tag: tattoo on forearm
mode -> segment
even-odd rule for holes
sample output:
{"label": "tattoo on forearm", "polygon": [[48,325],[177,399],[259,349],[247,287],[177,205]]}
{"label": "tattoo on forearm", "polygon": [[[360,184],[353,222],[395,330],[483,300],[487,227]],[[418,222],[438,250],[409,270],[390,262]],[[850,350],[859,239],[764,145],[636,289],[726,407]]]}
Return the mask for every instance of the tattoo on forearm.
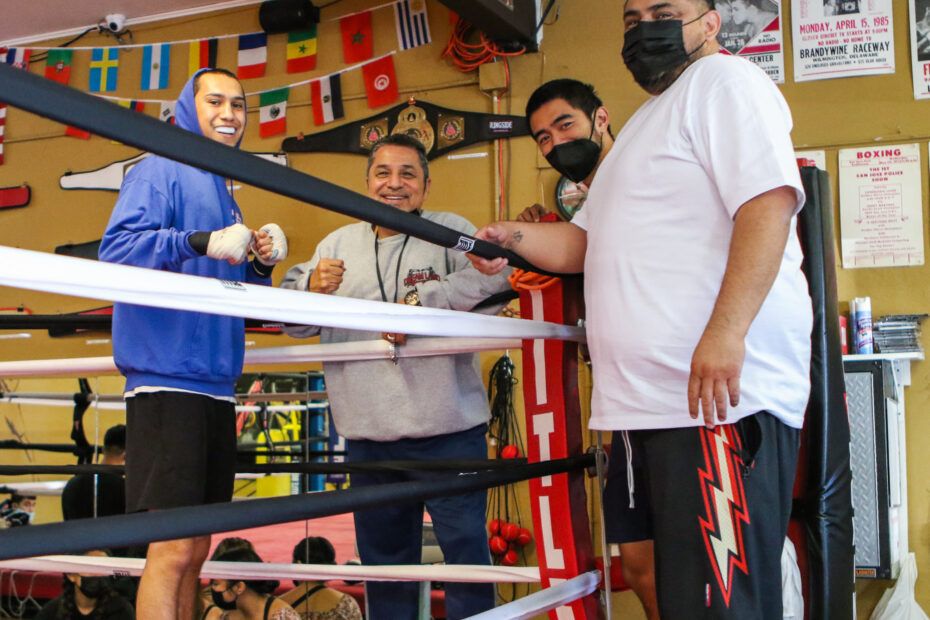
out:
{"label": "tattoo on forearm", "polygon": [[517,230],[512,233],[512,245],[517,245],[521,240],[522,242],[523,234],[520,230]]}

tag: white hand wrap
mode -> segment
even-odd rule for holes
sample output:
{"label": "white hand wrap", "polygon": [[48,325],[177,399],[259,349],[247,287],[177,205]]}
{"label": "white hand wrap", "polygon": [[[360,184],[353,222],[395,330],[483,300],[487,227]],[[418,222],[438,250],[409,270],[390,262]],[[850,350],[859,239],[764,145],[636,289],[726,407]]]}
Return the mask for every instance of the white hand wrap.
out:
{"label": "white hand wrap", "polygon": [[227,260],[240,263],[245,260],[251,240],[252,234],[248,227],[240,223],[225,228],[211,233],[207,249],[207,256],[220,260]]}
{"label": "white hand wrap", "polygon": [[257,253],[254,243],[252,249],[255,254],[255,259],[261,263],[268,266],[277,264],[284,261],[287,257],[288,253],[288,245],[286,236],[282,228],[278,225],[274,223],[268,223],[260,229],[267,233],[272,243],[272,253],[270,258],[264,259]]}

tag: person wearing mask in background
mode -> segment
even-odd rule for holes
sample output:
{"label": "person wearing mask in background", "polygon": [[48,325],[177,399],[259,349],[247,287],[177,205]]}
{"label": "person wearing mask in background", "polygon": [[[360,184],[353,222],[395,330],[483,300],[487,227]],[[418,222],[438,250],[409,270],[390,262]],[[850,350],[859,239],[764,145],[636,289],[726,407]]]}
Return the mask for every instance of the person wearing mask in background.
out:
{"label": "person wearing mask in background", "polygon": [[[592,86],[573,79],[562,78],[548,81],[536,89],[527,102],[525,113],[531,133],[541,153],[555,170],[576,184],[579,190],[586,192],[592,182],[599,165],[614,143],[609,124],[609,113]],[[537,204],[527,208],[516,217],[517,221],[536,222],[550,213],[544,206]]]}
{"label": "person wearing mask in background", "polygon": [[[329,587],[322,581],[295,581],[295,588],[279,597],[292,606],[299,615],[302,620],[362,620],[362,614],[358,604],[352,596]],[[324,537],[306,537],[293,548],[293,564],[332,565],[336,564],[336,553],[331,543]]]}
{"label": "person wearing mask in background", "polygon": [[[279,584],[278,580],[238,580],[212,579],[210,585],[213,604],[204,612],[203,620],[301,620],[290,605],[273,595]],[[212,559],[217,562],[238,562],[261,563],[262,559],[257,553],[247,548],[236,548]]]}
{"label": "person wearing mask in background", "polygon": [[0,524],[5,528],[27,526],[31,524],[35,517],[36,497],[17,493],[13,493],[10,498],[0,504]]}
{"label": "person wearing mask in background", "polygon": [[[780,560],[790,514],[801,427],[810,389],[812,306],[803,272],[795,216],[805,199],[790,137],[792,121],[785,99],[762,70],[745,59],[719,53],[720,18],[711,0],[625,1],[623,59],[636,82],[651,96],[624,125],[593,183],[586,204],[570,223],[497,222],[477,232],[476,237],[505,245],[542,269],[563,273],[585,272],[586,325],[593,366],[592,429],[613,431],[613,452],[608,473],[605,529],[646,522],[654,544],[657,602],[662,619],[683,618],[781,620],[782,612]],[[476,268],[493,275],[507,260],[470,256]]]}
{"label": "person wearing mask in background", "polygon": [[[127,428],[127,512],[162,509],[230,501],[236,467],[235,382],[242,372],[245,341],[243,318],[117,303],[113,315],[113,344],[115,363],[126,378]],[[99,260],[210,278],[204,285],[221,287],[225,281],[270,285],[272,268],[287,257],[287,239],[278,225],[269,223],[256,232],[246,227],[226,179],[190,166],[152,155],[135,165],[126,176],[100,246]],[[137,601],[138,614],[148,620],[176,620],[192,616],[199,584],[198,576],[210,546],[210,535],[150,543]],[[246,124],[246,103],[243,88],[233,73],[220,69],[201,69],[186,83],[176,104],[176,126],[233,148],[239,147]],[[246,261],[250,248],[256,259]]]}
{"label": "person wearing mask in background", "polygon": [[[573,79],[550,80],[537,88],[527,101],[525,113],[531,132],[541,152],[553,167],[564,176],[586,188],[590,187],[601,163],[614,143],[609,124],[609,113],[592,86]],[[641,529],[629,531],[608,530],[608,542],[619,544],[623,579],[637,595],[649,620],[658,620],[658,614],[655,593],[655,579],[652,541],[647,539]],[[518,216],[517,221],[526,222],[538,221],[549,212],[538,204],[528,208]]]}
{"label": "person wearing mask in background", "polygon": [[[114,589],[112,577],[105,575],[93,575],[65,573],[63,577],[62,587],[63,593],[43,606],[36,616],[34,620],[132,620],[136,617],[131,603]],[[108,553],[100,549],[83,554],[94,557],[109,557]]]}

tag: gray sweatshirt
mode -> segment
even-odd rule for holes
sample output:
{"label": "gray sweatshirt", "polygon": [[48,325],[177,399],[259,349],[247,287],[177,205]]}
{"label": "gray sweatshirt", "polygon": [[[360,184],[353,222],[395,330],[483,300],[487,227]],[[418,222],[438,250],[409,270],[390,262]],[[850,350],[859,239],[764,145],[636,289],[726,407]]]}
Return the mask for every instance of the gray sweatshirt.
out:
{"label": "gray sweatshirt", "polygon": [[[489,408],[477,354],[450,355],[400,359],[396,365],[388,360],[324,363],[325,381],[336,429],[344,438],[382,441],[433,436],[466,430],[489,420]],[[507,279],[509,268],[496,276],[484,276],[473,268],[465,255],[403,234],[398,234],[377,241],[379,269],[387,302],[402,301],[407,293],[416,287],[422,306],[467,311],[493,294],[510,289]],[[308,291],[310,276],[321,258],[342,259],[345,265],[344,281],[334,295],[369,300],[383,300],[376,270],[375,234],[370,224],[362,222],[339,228],[321,241],[310,261],[289,268],[280,287]],[[301,326],[285,328],[285,332],[294,337],[309,337],[320,334],[322,343],[378,340],[381,333],[324,327]],[[476,228],[464,218],[452,213],[423,211],[422,217],[467,234],[473,234]],[[498,306],[486,309],[491,312],[499,310]]]}

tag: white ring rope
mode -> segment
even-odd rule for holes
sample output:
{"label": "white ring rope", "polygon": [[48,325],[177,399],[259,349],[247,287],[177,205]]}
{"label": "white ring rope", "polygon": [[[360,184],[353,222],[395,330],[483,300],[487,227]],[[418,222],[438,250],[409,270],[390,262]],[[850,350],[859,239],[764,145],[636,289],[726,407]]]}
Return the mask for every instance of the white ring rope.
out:
{"label": "white ring rope", "polygon": [[[265,579],[318,580],[347,579],[351,581],[375,580],[382,581],[498,582],[503,583],[535,583],[540,581],[539,567],[514,567],[471,565],[386,565],[378,566],[227,562],[206,561],[199,576],[209,579]],[[137,576],[142,574],[146,559],[139,558],[54,555],[14,560],[0,561],[0,570],[20,570],[103,575]]]}
{"label": "white ring rope", "polygon": [[[390,342],[379,340],[260,348],[246,351],[244,361],[247,366],[336,361],[391,360]],[[94,375],[117,371],[113,357],[97,357],[12,361],[0,362],[0,377],[9,377],[79,375]],[[520,339],[480,338],[415,338],[408,339],[407,344],[395,348],[397,358],[455,354],[521,348]]]}
{"label": "white ring rope", "polygon": [[584,341],[583,328],[539,321],[487,316],[473,313],[348,298],[213,279],[0,246],[0,284],[9,286],[104,300],[181,310],[186,310],[280,322],[420,335],[535,339],[539,338]]}
{"label": "white ring rope", "polygon": [[597,571],[590,571],[566,581],[506,604],[472,616],[468,620],[528,620],[550,610],[560,607],[590,594],[594,591],[601,579],[601,573]]}
{"label": "white ring rope", "polygon": [[[251,413],[255,412],[286,413],[311,410],[324,409],[329,407],[328,401],[323,402],[287,405],[269,405],[265,406],[253,405],[236,405],[236,413],[246,412]],[[28,397],[19,398],[14,395],[5,395],[0,398],[0,403],[8,403],[18,405],[31,405],[73,408],[73,401],[69,402],[63,399],[32,398]],[[125,402],[92,402],[90,406],[100,410],[125,411]]]}

